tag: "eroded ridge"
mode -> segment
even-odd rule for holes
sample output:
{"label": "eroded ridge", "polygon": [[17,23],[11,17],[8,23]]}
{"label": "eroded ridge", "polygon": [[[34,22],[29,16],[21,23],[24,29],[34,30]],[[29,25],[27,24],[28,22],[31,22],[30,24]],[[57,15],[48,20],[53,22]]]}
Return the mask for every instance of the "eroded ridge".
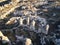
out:
{"label": "eroded ridge", "polygon": [[0,2],[7,1],[5,0],[0,0]]}
{"label": "eroded ridge", "polygon": [[6,16],[7,15],[11,12],[17,7],[19,0],[14,0],[16,1],[12,0],[11,1],[11,2],[2,6],[0,6],[0,19],[4,19]]}

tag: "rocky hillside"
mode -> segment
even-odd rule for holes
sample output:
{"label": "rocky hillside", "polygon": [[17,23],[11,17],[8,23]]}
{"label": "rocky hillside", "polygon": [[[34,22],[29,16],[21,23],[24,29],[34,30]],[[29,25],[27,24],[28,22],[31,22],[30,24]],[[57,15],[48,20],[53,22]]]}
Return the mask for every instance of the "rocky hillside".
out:
{"label": "rocky hillside", "polygon": [[[1,39],[0,41],[4,41],[0,43],[2,44],[0,45],[5,45],[3,44],[10,45],[60,45],[60,1],[58,0],[1,0],[0,3],[0,30],[2,35],[0,35]],[[2,40],[4,37],[8,37],[6,38],[10,41],[4,40],[6,41]]]}

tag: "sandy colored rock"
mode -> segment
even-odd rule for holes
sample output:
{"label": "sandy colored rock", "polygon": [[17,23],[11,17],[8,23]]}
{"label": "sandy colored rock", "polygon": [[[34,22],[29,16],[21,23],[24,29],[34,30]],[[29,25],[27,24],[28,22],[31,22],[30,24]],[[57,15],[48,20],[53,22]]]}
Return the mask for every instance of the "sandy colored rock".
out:
{"label": "sandy colored rock", "polygon": [[27,38],[25,44],[26,45],[31,45],[32,43],[31,39]]}

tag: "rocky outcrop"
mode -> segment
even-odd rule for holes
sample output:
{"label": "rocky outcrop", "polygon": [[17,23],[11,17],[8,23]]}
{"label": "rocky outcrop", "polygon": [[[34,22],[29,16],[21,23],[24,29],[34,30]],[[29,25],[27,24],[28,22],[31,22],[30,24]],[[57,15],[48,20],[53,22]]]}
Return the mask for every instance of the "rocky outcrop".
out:
{"label": "rocky outcrop", "polygon": [[[57,34],[60,34],[59,31],[60,33],[60,6],[58,1],[50,0],[18,0],[14,1],[16,0],[11,0],[8,4],[4,4],[2,7],[2,3],[0,3],[0,29],[4,35],[8,37],[9,40],[10,38],[11,44],[11,45],[16,44],[17,45],[17,44],[21,45],[19,44],[28,45],[56,45],[54,44],[58,45],[56,44],[59,43],[60,41],[58,42],[58,40],[57,42],[58,38],[56,38],[60,36]],[[4,2],[2,1],[4,0],[0,1],[1,2]]]}

